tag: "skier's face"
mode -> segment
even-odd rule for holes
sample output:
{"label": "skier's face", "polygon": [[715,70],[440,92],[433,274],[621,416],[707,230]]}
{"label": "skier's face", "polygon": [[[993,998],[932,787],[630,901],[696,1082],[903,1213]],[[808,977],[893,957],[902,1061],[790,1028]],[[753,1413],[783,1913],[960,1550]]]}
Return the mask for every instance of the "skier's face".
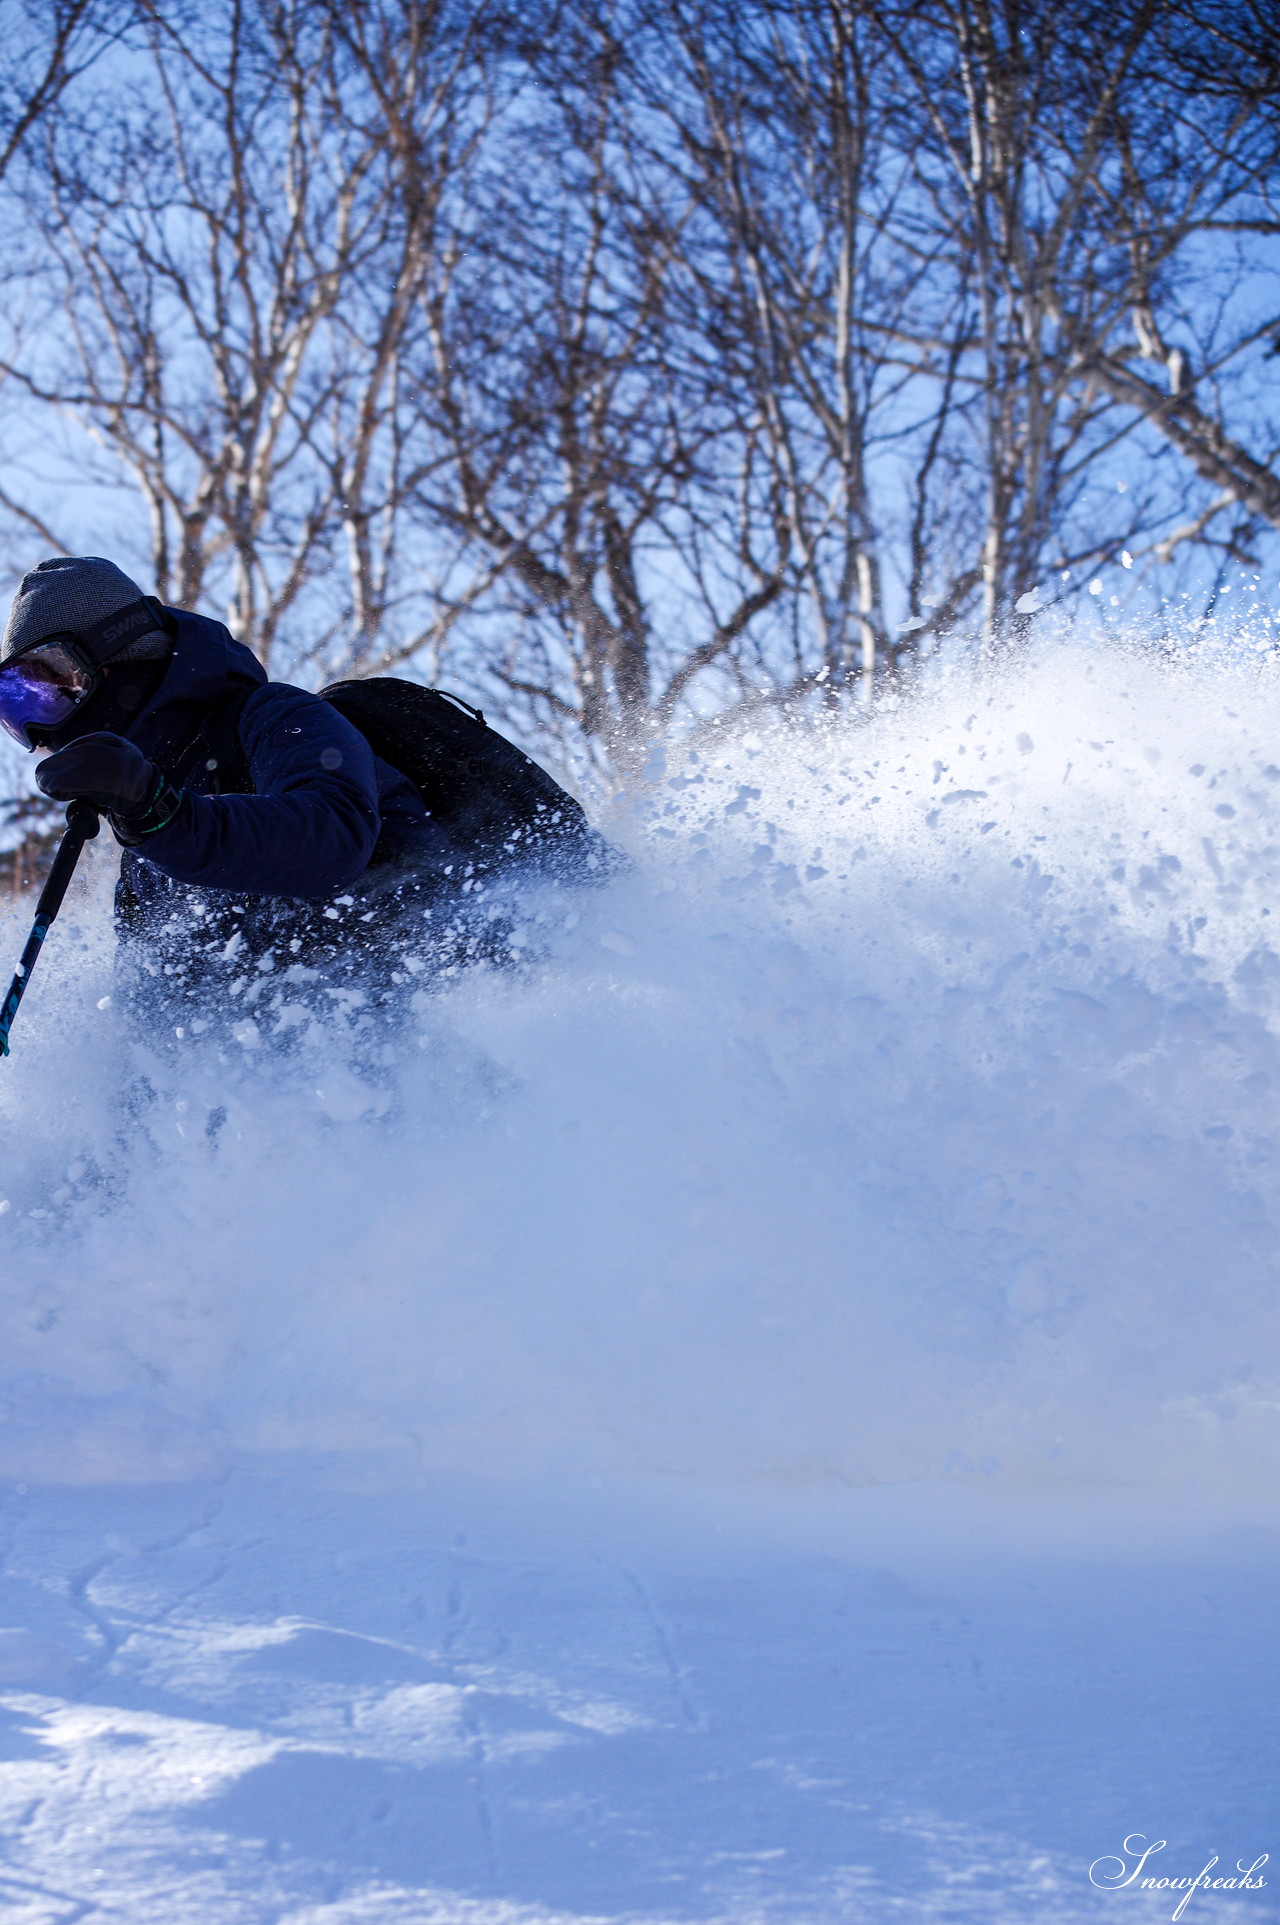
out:
{"label": "skier's face", "polygon": [[62,637],[50,637],[0,666],[0,725],[27,749],[36,746],[29,731],[57,729],[67,719],[96,683],[97,677],[72,658]]}

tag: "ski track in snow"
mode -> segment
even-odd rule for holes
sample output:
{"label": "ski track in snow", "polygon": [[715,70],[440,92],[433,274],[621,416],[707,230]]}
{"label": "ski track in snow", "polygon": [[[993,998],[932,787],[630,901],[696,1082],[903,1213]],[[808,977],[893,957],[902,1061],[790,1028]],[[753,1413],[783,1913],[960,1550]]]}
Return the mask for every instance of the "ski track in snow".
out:
{"label": "ski track in snow", "polygon": [[[568,1921],[1079,1921],[1169,1918],[1176,1894],[1095,1888],[1087,1869],[1133,1833],[1167,1841],[1150,1872],[1226,1874],[1278,1846],[1274,1666],[1280,1405],[1278,1145],[1280,694],[1268,667],[1167,668],[1132,653],[1051,646],[1030,666],[857,729],[766,732],[658,755],[615,826],[638,867],[594,898],[529,897],[519,975],[455,981],[390,1027],[264,971],[173,1034],[141,1040],[122,1018],[111,965],[104,855],[51,937],[0,1076],[0,1920],[311,1925],[568,1925]],[[1255,1892],[1196,1894],[1184,1918],[1273,1919],[1271,1881]]]}
{"label": "ski track in snow", "polygon": [[[884,1549],[884,1522],[853,1507],[843,1520],[844,1554],[771,1545],[721,1493],[672,1514],[668,1498],[553,1492],[448,1478],[432,1493],[343,1492],[241,1471],[213,1486],[29,1493],[6,1500],[3,1614],[10,1629],[0,1641],[4,1917],[257,1920],[1104,1919],[1122,1902],[1088,1885],[1086,1866],[1156,1822],[1180,1871],[1265,1850],[1276,1813],[1271,1785],[1255,1771],[1274,1739],[1277,1689],[1260,1655],[1273,1627],[1274,1567],[1265,1559],[1159,1565],[998,1556],[982,1566],[921,1549],[939,1522],[924,1509],[895,1545],[898,1572],[850,1560],[852,1545]],[[1224,1919],[1274,1917],[1263,1893],[1213,1902]],[[1153,1894],[1125,1893],[1125,1916],[1166,1917]],[[624,1547],[646,1565],[643,1588],[617,1561]]]}

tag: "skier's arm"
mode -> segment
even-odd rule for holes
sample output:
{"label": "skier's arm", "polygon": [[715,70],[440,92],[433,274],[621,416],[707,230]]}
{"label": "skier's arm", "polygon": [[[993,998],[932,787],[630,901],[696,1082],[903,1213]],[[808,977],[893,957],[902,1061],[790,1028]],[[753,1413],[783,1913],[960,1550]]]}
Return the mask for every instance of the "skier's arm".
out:
{"label": "skier's arm", "polygon": [[135,845],[136,851],[178,882],[256,894],[321,899],[353,883],[367,866],[379,833],[378,786],[373,753],[364,737],[327,702],[285,685],[268,683],[252,694],[241,716],[239,732],[257,790],[254,795],[205,796],[187,793],[168,824]]}

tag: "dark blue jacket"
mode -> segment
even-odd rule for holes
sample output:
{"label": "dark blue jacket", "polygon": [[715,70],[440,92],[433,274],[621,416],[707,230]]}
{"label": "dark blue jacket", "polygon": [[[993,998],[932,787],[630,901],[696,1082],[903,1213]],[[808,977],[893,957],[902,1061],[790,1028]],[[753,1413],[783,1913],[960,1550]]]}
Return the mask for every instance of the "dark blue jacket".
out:
{"label": "dark blue jacket", "polygon": [[175,609],[176,648],[161,685],[128,727],[129,739],[163,767],[195,736],[210,710],[241,687],[251,689],[237,725],[256,791],[249,795],[211,793],[217,777],[200,762],[185,778],[185,796],[173,820],[141,843],[127,863],[134,891],[147,895],[147,864],[177,883],[247,894],[318,900],[348,888],[366,871],[377,844],[380,860],[412,859],[416,865],[450,862],[454,853],[429,818],[415,786],[373,753],[365,738],[328,703],[299,689],[269,681],[254,655],[215,620]]}

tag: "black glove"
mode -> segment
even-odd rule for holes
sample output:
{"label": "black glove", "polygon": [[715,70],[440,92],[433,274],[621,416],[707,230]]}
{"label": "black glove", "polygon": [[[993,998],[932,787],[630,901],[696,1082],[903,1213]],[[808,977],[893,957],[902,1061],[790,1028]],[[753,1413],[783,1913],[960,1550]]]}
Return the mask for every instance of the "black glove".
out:
{"label": "black glove", "polygon": [[37,768],[35,782],[44,794],[58,801],[84,800],[108,816],[118,840],[129,845],[167,824],[183,799],[164,774],[125,738],[105,731],[86,734],[44,759]]}

